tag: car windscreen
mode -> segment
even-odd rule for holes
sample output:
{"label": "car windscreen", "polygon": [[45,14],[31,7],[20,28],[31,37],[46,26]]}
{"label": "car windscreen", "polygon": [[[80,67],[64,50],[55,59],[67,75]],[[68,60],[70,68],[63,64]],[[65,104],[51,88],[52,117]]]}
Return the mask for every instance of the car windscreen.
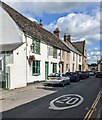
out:
{"label": "car windscreen", "polygon": [[49,75],[47,76],[49,77],[60,77],[60,74],[51,74]]}

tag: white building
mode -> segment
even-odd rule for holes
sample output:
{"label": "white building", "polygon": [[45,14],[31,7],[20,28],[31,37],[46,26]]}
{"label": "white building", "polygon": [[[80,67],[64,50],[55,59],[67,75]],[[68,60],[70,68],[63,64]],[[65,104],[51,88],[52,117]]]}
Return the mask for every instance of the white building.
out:
{"label": "white building", "polygon": [[97,65],[97,69],[99,72],[102,71],[102,58],[98,61]]}
{"label": "white building", "polygon": [[[37,81],[41,81],[47,79],[48,74],[56,72],[59,72],[59,66],[60,58],[59,54],[61,49],[69,52],[69,50],[58,37],[44,29],[41,22],[39,26],[38,23],[30,21],[30,20],[23,16],[12,8],[2,2],[0,2],[1,10],[0,16],[2,19],[2,36],[0,36],[1,45],[0,46],[0,52],[1,57],[0,58],[1,62],[2,80],[6,81],[6,88],[12,89],[26,86],[29,82],[30,83]],[[16,41],[16,43],[12,42]]]}

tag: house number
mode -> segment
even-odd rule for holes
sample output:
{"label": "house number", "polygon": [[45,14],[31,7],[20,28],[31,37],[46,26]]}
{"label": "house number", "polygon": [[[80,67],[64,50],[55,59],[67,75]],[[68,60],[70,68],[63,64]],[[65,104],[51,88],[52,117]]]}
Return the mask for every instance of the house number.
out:
{"label": "house number", "polygon": [[79,105],[83,102],[84,98],[79,95],[75,94],[66,94],[68,95],[64,95],[59,97],[55,99],[50,102],[50,106],[49,109],[60,110],[62,110],[70,108],[75,107]]}

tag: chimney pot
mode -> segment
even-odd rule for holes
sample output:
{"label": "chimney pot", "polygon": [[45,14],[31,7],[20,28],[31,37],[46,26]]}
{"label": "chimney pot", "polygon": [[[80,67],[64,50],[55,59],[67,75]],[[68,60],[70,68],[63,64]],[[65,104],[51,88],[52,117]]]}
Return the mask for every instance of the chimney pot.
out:
{"label": "chimney pot", "polygon": [[70,41],[71,41],[71,35],[67,35],[67,40]]}
{"label": "chimney pot", "polygon": [[64,40],[66,43],[67,37],[66,32],[64,35]]}
{"label": "chimney pot", "polygon": [[65,32],[64,36],[64,40],[65,42],[70,41],[70,39],[71,35],[67,35]]}
{"label": "chimney pot", "polygon": [[53,31],[56,36],[59,37],[60,33],[60,32],[59,28],[56,28],[55,31]]}
{"label": "chimney pot", "polygon": [[42,20],[41,18],[40,21],[39,25],[42,27],[43,27]]}

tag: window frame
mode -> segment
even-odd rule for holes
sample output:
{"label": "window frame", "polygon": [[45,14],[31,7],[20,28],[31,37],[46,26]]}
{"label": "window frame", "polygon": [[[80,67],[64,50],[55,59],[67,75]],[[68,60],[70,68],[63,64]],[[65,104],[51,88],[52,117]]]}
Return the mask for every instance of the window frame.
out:
{"label": "window frame", "polygon": [[81,55],[79,55],[79,62],[81,62]]}
{"label": "window frame", "polygon": [[1,72],[3,68],[2,67],[2,60],[0,60],[0,70]]}
{"label": "window frame", "polygon": [[41,46],[40,48],[40,42],[42,42],[38,39],[34,37],[32,37],[32,45],[34,45],[32,48],[32,52],[38,54],[40,54],[40,50]]}
{"label": "window frame", "polygon": [[57,73],[57,63],[53,63],[53,73]]}
{"label": "window frame", "polygon": [[63,51],[62,49],[62,57],[64,60],[65,53],[64,49]]}
{"label": "window frame", "polygon": [[[40,68],[40,62],[42,61],[38,60],[33,60],[32,63],[32,75],[35,76],[39,76],[41,74],[40,71],[41,73]],[[35,70],[35,74],[34,72]],[[35,62],[36,63],[34,63],[34,62]],[[34,65],[35,64],[35,67]]]}
{"label": "window frame", "polygon": [[53,47],[53,58],[56,58],[56,60],[58,56],[57,55],[57,48]]}

